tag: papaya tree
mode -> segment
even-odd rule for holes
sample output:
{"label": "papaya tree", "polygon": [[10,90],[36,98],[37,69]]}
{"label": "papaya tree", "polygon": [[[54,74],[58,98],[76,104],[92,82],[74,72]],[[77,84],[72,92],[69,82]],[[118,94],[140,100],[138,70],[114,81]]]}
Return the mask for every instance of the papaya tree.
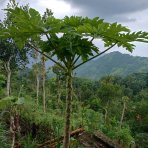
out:
{"label": "papaya tree", "polygon": [[[62,19],[58,19],[53,16],[48,16],[45,22],[39,12],[32,8],[28,8],[27,12],[23,7],[16,6],[15,8],[11,8],[7,9],[11,16],[14,26],[12,26],[0,31],[2,35],[1,36],[6,38],[11,36],[16,42],[19,48],[23,48],[27,44],[33,49],[37,50],[39,52],[63,69],[66,77],[66,87],[67,93],[66,100],[65,123],[64,137],[63,146],[65,148],[69,148],[70,130],[71,103],[72,97],[72,85],[73,71],[85,63],[101,55],[109,50],[115,46],[122,47],[131,52],[133,51],[135,46],[131,43],[137,41],[144,42],[148,42],[148,33],[140,31],[138,32],[131,32],[128,28],[116,23],[108,23],[98,17],[91,19],[87,17],[76,16],[66,17]],[[102,51],[94,44],[94,40],[99,41],[97,42],[103,41],[105,49]],[[36,41],[38,44],[34,45],[32,41]]]}

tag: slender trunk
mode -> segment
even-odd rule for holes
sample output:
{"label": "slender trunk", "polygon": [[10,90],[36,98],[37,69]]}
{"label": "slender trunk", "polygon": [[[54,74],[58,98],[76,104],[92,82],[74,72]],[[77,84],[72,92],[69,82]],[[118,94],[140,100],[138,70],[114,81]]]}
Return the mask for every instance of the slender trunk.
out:
{"label": "slender trunk", "polygon": [[43,94],[43,111],[46,112],[46,106],[45,93],[45,72],[46,74],[45,69],[45,58],[46,57],[42,56],[42,70],[43,68],[42,75],[42,86],[43,90],[42,88],[43,92],[42,96]]}
{"label": "slender trunk", "polygon": [[19,143],[18,142],[20,134],[20,129],[21,131],[19,120],[19,115],[16,111],[16,113],[13,114],[15,115],[11,115],[10,118],[10,131],[12,135],[12,142],[11,147],[14,148],[15,148],[15,145]]}
{"label": "slender trunk", "polygon": [[103,109],[105,110],[104,121],[105,119],[105,125],[107,122],[107,117],[108,113],[107,108]]}
{"label": "slender trunk", "polygon": [[39,87],[40,83],[39,78],[39,71],[38,58],[38,53],[39,52],[35,51],[35,57],[36,65],[35,69],[36,77],[36,103],[38,106],[39,102]]}
{"label": "slender trunk", "polygon": [[61,93],[60,80],[59,76],[57,76],[57,99],[59,104],[61,101]]}
{"label": "slender trunk", "polygon": [[36,88],[36,103],[38,106],[39,102],[39,76],[38,71],[37,69],[36,80],[37,85]]}
{"label": "slender trunk", "polygon": [[16,136],[15,131],[16,128],[14,122],[14,116],[11,115],[10,118],[10,131],[12,135],[12,141],[11,148],[14,148],[15,141],[16,137],[15,139]]}
{"label": "slender trunk", "polygon": [[6,91],[7,96],[10,96],[10,89],[11,77],[11,71],[8,71],[7,76],[7,93]]}
{"label": "slender trunk", "polygon": [[65,123],[64,138],[63,144],[63,148],[69,148],[70,142],[70,123],[71,109],[72,92],[72,71],[69,71],[67,77],[66,87],[67,91],[66,102],[66,110]]}
{"label": "slender trunk", "polygon": [[105,124],[107,124],[107,120],[108,112],[108,108],[109,102],[107,102],[105,109],[104,107],[105,113],[104,118]]}
{"label": "slender trunk", "polygon": [[126,102],[124,102],[123,107],[122,113],[120,121],[119,127],[121,130],[122,125],[125,112],[126,106]]}
{"label": "slender trunk", "polygon": [[14,148],[15,146],[15,133],[13,133],[12,139],[12,143],[11,148]]}
{"label": "slender trunk", "polygon": [[12,57],[13,56],[10,56],[8,61],[4,64],[5,69],[7,73],[7,82],[6,95],[9,96],[10,96],[10,90],[11,84],[10,86],[11,82],[11,71],[10,64]]}

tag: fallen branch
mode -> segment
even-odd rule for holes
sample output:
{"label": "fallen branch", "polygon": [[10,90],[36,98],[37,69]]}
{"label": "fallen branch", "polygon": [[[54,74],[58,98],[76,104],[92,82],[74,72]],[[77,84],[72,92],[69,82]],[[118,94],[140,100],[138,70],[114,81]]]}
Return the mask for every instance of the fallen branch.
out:
{"label": "fallen branch", "polygon": [[[42,148],[46,146],[49,146],[51,148],[55,148],[58,144],[63,142],[63,138],[65,137],[61,136],[60,138],[57,138],[50,140],[47,141],[42,144],[38,144],[37,147],[38,148]],[[78,128],[80,129],[77,129],[73,131],[70,133],[70,137],[78,136],[78,135],[84,131],[86,131],[82,128]]]}

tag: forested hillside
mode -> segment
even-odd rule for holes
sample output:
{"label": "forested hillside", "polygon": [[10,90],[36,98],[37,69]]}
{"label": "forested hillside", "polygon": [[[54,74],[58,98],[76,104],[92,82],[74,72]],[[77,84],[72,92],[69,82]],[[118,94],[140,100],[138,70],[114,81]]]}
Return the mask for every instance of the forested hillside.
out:
{"label": "forested hillside", "polygon": [[90,62],[85,64],[76,71],[77,76],[80,77],[94,79],[99,79],[103,76],[112,75],[126,76],[133,73],[146,72],[148,72],[148,58],[146,57],[140,57],[132,56],[128,54],[123,54],[119,52],[111,52],[113,53],[109,53],[101,57]]}
{"label": "forested hillside", "polygon": [[[76,129],[82,127],[89,132],[93,132],[97,131],[102,132],[107,136],[116,141],[120,141],[123,145],[128,147],[133,141],[139,146],[144,147],[148,145],[147,140],[148,136],[147,132],[148,126],[147,121],[148,109],[148,73],[137,73],[124,77],[110,76],[102,77],[100,80],[96,81],[88,79],[83,79],[75,77],[73,81],[73,91],[72,112],[72,118],[71,129]],[[46,78],[46,113],[44,113],[44,106],[42,100],[42,85],[40,86],[38,102],[37,104],[35,72],[33,68],[32,70],[22,75],[15,73],[12,78],[11,93],[11,97],[3,99],[5,95],[6,84],[2,72],[1,74],[0,85],[1,89],[0,96],[1,100],[0,105],[2,116],[1,122],[0,131],[0,145],[8,147],[11,145],[11,137],[7,136],[9,135],[9,116],[6,112],[11,112],[11,109],[16,108],[19,113],[19,124],[21,137],[19,139],[19,144],[28,147],[35,147],[37,144],[42,143],[54,137],[58,137],[62,136],[64,119],[65,97],[65,80],[62,78],[58,80],[58,77],[52,78]],[[81,144],[75,141],[73,147],[80,145]],[[12,100],[12,103],[4,104],[8,101]],[[41,85],[43,81],[41,78],[40,83]],[[11,104],[17,104],[14,106]],[[19,95],[19,97],[14,97]]]}

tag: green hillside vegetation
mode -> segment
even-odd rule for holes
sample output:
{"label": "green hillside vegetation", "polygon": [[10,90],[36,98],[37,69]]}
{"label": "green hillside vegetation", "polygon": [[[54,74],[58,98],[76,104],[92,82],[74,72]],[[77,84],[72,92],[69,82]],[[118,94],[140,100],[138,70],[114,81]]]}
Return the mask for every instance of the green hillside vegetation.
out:
{"label": "green hillside vegetation", "polygon": [[122,54],[119,52],[111,52],[113,53],[109,53],[101,57],[90,62],[85,64],[76,71],[77,76],[80,77],[92,79],[99,79],[103,76],[112,75],[126,76],[133,73],[148,72],[148,58],[146,57],[142,57],[132,56],[128,54]]}
{"label": "green hillside vegetation", "polygon": [[[74,98],[72,102],[72,118],[71,129],[77,129],[78,127],[82,127],[91,133],[96,131],[100,131],[102,132],[112,139],[118,140],[127,147],[133,140],[137,146],[144,147],[148,145],[147,140],[148,136],[147,132],[148,126],[148,122],[147,118],[148,112],[147,108],[148,100],[148,73],[134,73],[136,74],[129,75],[125,77],[109,76],[102,77],[100,80],[96,81],[88,79],[84,79],[75,77],[73,81],[73,96]],[[31,72],[30,70],[27,74],[22,75],[18,74],[13,75],[12,80],[12,90],[11,98],[7,98],[3,99],[4,95],[2,92],[5,92],[5,84],[2,76],[0,82],[1,90],[1,95],[0,106],[1,112],[0,139],[0,145],[8,147],[11,145],[11,137],[7,135],[9,135],[9,112],[15,107],[19,113],[20,118],[19,121],[20,131],[21,137],[17,140],[22,146],[31,148],[36,146],[36,144],[44,142],[55,137],[61,137],[63,134],[64,119],[65,97],[65,88],[64,90],[65,81],[61,78],[60,83],[61,87],[57,87],[58,83],[57,78],[46,78],[46,114],[43,110],[42,97],[42,87],[40,87],[39,100],[39,105],[36,104],[36,86],[34,74],[33,73],[33,68]],[[125,95],[127,98],[126,109],[124,115],[123,121],[121,123],[121,115],[123,112],[123,105]],[[3,102],[8,100],[13,99],[11,104],[6,104]],[[12,96],[17,96],[18,93],[21,98],[16,98]],[[78,146],[76,142],[73,147]],[[60,91],[60,99],[58,95]],[[12,106],[13,103],[17,105]],[[41,78],[39,82],[42,82]]]}

